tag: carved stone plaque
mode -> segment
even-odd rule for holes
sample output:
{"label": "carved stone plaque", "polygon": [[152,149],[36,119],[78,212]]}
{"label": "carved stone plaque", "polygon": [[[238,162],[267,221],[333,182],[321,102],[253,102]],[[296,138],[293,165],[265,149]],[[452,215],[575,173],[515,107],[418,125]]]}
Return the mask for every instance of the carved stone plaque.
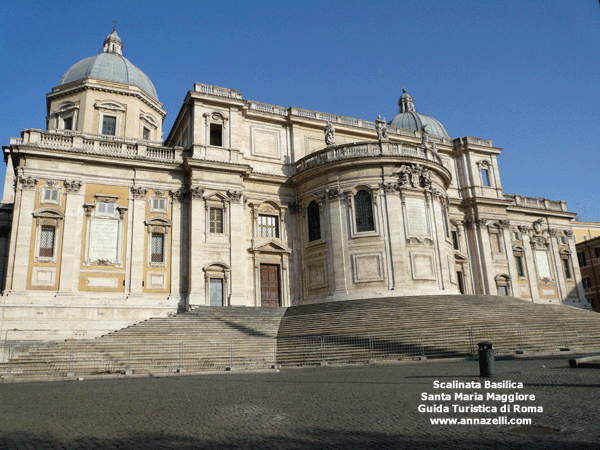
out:
{"label": "carved stone plaque", "polygon": [[535,253],[535,259],[538,271],[538,275],[540,279],[546,278],[551,279],[551,272],[549,264],[548,253],[544,250],[535,250],[534,255]]}
{"label": "carved stone plaque", "polygon": [[408,222],[409,235],[429,235],[426,216],[425,203],[423,199],[408,197],[406,200],[406,219]]}
{"label": "carved stone plaque", "polygon": [[115,261],[117,257],[118,231],[118,220],[102,219],[93,219],[91,225],[89,245],[89,259],[92,261],[99,260],[104,260]]}

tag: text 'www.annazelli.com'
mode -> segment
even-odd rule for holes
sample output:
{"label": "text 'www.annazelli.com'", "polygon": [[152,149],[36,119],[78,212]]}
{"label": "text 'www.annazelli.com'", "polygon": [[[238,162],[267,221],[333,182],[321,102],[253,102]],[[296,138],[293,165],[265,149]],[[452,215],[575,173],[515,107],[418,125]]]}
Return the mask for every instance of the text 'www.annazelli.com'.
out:
{"label": "text 'www.annazelli.com'", "polygon": [[493,418],[486,418],[482,417],[470,418],[430,418],[430,423],[433,425],[504,425],[532,425],[532,419],[528,418],[508,418],[506,415]]}

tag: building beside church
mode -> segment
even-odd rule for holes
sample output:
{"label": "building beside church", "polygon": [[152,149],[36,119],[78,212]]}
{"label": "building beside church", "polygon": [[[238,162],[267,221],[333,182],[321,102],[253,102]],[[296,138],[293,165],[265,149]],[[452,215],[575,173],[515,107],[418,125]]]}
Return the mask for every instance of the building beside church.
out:
{"label": "building beside church", "polygon": [[246,99],[236,90],[197,83],[188,93],[174,124],[163,142],[162,126],[166,112],[150,79],[122,55],[123,44],[114,29],[104,41],[104,52],[73,64],[47,96],[47,130],[26,129],[3,148],[7,170],[0,216],[3,279],[2,330],[12,330],[19,339],[73,338],[96,336],[150,317],[162,316],[202,305],[274,307],[385,296],[460,294],[509,295],[536,302],[555,302],[587,307],[576,257],[571,221],[576,215],[567,210],[565,202],[504,194],[497,158],[501,151],[488,140],[470,137],[451,138],[444,126],[435,118],[419,113],[405,89],[399,100],[400,111],[389,123],[380,117],[373,122],[293,107],[287,108]]}
{"label": "building beside church", "polygon": [[596,312],[600,312],[600,236],[590,238],[576,243],[577,259],[581,270],[582,284],[586,297]]}

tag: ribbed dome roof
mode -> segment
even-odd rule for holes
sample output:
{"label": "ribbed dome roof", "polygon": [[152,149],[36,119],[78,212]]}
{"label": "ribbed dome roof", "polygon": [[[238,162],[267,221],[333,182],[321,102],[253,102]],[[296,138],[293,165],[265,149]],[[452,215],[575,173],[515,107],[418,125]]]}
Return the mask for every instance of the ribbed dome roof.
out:
{"label": "ribbed dome roof", "polygon": [[445,127],[436,119],[427,115],[417,113],[414,107],[414,102],[411,96],[403,88],[403,93],[399,100],[400,112],[389,124],[389,125],[394,127],[408,129],[416,131],[421,131],[425,127],[429,134],[450,138],[450,136]]}
{"label": "ribbed dome roof", "polygon": [[115,30],[113,29],[104,42],[104,49],[102,53],[79,61],[66,71],[59,82],[59,86],[88,78],[92,78],[137,86],[158,101],[158,97],[154,86],[146,74],[143,72],[122,55],[122,43]]}

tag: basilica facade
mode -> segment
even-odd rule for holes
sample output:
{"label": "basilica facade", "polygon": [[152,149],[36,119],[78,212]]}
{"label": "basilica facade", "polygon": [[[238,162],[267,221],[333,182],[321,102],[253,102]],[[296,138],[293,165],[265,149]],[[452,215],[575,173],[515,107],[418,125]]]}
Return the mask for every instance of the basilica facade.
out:
{"label": "basilica facade", "polygon": [[451,138],[444,126],[435,118],[419,113],[405,89],[398,102],[400,112],[390,121],[379,117],[373,122],[294,107],[282,107],[246,99],[236,90],[198,83],[188,92],[174,124],[164,140],[162,126],[166,113],[148,76],[122,56],[123,43],[114,29],[104,41],[104,52],[73,64],[47,96],[47,130],[27,129],[3,147],[7,170],[0,216],[3,284],[2,327],[23,339],[74,338],[96,336],[150,317],[163,316],[202,305],[272,307],[387,296],[481,294],[514,296],[528,301],[563,303],[586,307],[571,224],[575,214],[567,211],[565,202],[504,194],[497,159],[501,151],[488,140],[470,137]]}

